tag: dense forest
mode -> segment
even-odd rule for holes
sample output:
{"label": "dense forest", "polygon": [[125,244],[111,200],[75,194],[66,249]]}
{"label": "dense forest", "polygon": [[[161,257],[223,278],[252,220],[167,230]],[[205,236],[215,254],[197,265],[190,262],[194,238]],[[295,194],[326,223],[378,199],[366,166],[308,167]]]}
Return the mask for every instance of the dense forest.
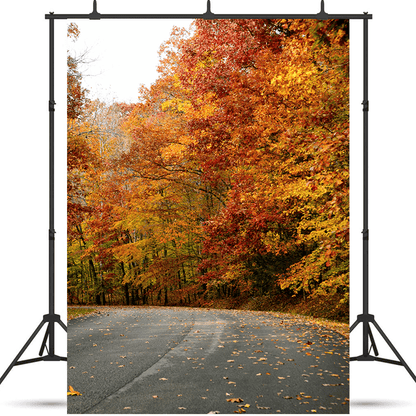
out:
{"label": "dense forest", "polygon": [[[195,20],[188,31],[176,28],[161,47],[157,80],[149,88],[141,87],[136,104],[106,103],[90,99],[84,85],[77,58],[68,53],[67,100],[68,135],[68,304],[186,305],[203,306],[226,300],[230,306],[238,307],[248,299],[265,299],[272,304],[297,301],[331,306],[331,316],[347,316],[349,297],[349,39],[348,20]],[[79,34],[77,26],[71,23],[68,27],[68,37],[75,42]]]}

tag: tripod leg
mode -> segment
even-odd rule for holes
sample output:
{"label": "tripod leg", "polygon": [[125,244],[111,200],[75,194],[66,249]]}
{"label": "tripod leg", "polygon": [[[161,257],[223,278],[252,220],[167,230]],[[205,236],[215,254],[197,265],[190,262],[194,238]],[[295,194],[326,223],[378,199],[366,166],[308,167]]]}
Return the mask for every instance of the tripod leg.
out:
{"label": "tripod leg", "polygon": [[352,326],[351,325],[350,332],[354,331],[352,330],[361,322],[358,320],[356,320]]}
{"label": "tripod leg", "polygon": [[67,332],[67,326],[60,320],[58,320],[58,322],[65,331]]}
{"label": "tripod leg", "polygon": [[406,369],[415,382],[416,382],[416,377],[415,375],[407,364],[387,337],[382,330],[378,324],[374,321],[373,322],[373,323],[376,328],[379,332],[383,338],[395,354],[399,360],[400,362]]}
{"label": "tripod leg", "polygon": [[39,351],[39,356],[42,356],[45,348],[46,346],[47,341],[49,334],[49,328],[51,324],[50,322],[47,327],[43,341],[41,345],[40,352]]}
{"label": "tripod leg", "polygon": [[32,335],[18,354],[7,369],[0,379],[0,384],[1,384],[13,367],[14,366],[15,366],[19,359],[23,354],[33,340],[42,328],[46,321],[42,320],[42,321],[36,329]]}
{"label": "tripod leg", "polygon": [[368,322],[368,326],[369,336],[371,341],[372,347],[373,345],[375,355],[378,356],[379,354],[378,350],[376,346],[374,338],[369,324]]}

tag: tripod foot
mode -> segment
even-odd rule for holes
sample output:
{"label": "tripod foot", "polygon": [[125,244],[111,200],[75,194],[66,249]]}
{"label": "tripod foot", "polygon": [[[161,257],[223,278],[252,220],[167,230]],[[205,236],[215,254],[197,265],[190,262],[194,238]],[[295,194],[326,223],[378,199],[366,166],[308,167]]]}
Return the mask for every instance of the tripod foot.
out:
{"label": "tripod foot", "polygon": [[[416,382],[416,376],[404,360],[385,334],[375,320],[374,319],[373,324],[394,353],[398,359],[401,365],[403,365],[406,369],[415,382]],[[379,362],[382,359],[378,359]]]}
{"label": "tripod foot", "polygon": [[[42,328],[46,321],[42,320],[42,321],[36,329],[32,335],[21,350],[20,351],[7,369],[0,379],[0,385],[14,366],[17,365],[19,359],[23,354],[33,340]],[[37,358],[33,360],[39,361],[42,359],[40,358]]]}
{"label": "tripod foot", "polygon": [[[54,323],[56,322],[67,332],[67,328],[60,319],[60,316],[55,314],[48,314],[44,316],[42,322],[38,326],[26,343],[6,370],[0,379],[0,384],[2,383],[14,366],[26,364],[41,361],[66,361],[68,358],[55,355],[54,350]],[[46,346],[47,341],[49,338],[50,346],[50,351],[48,351],[48,355],[30,359],[23,360],[19,360],[31,343],[41,330],[46,323],[48,323],[45,335],[42,342],[40,351],[38,355],[42,355]]]}
{"label": "tripod foot", "polygon": [[[374,315],[364,314],[359,315],[357,319],[350,329],[350,333],[359,323],[363,323],[364,327],[364,338],[369,337],[373,346],[376,357],[370,355],[367,347],[368,345],[368,339],[363,339],[363,354],[359,356],[353,357],[350,358],[350,361],[377,361],[386,363],[390,364],[399,365],[403,366],[408,372],[416,383],[416,376],[404,360],[391,342],[381,328],[374,319]],[[398,359],[398,361],[378,357],[378,352],[372,332],[370,326],[370,322],[372,323],[388,345],[394,353]]]}

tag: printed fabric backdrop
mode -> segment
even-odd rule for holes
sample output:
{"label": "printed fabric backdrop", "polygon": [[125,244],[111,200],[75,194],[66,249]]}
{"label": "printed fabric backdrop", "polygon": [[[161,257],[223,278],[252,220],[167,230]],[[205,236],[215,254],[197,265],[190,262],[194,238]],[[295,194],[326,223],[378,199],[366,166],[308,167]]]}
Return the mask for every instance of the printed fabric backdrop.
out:
{"label": "printed fabric backdrop", "polygon": [[[349,413],[348,321],[349,317],[349,22],[345,20],[203,20],[172,22],[162,44],[144,53],[146,38],[126,36],[121,28],[111,34],[119,41],[114,49],[103,40],[103,49],[114,63],[104,64],[104,56],[95,56],[97,44],[88,37],[88,22],[68,24],[68,307],[68,413]],[[137,58],[137,67],[131,66],[121,52],[128,43],[128,55]],[[149,79],[141,72],[148,63],[155,68]],[[118,72],[110,82],[98,77],[103,73],[111,74],[115,68]],[[155,31],[160,22],[151,22]],[[123,92],[116,86],[123,81]]]}

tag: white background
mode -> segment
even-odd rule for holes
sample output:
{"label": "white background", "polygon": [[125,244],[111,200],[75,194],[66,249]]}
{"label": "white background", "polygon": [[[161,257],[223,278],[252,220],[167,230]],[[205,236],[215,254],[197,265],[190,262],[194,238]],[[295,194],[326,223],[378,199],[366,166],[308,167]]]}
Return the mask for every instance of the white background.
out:
{"label": "white background", "polygon": [[[93,1],[79,0],[24,0],[2,3],[0,27],[1,56],[0,123],[0,210],[1,230],[0,245],[0,375],[4,371],[48,311],[48,23],[44,18],[45,13],[90,13]],[[416,244],[415,198],[416,104],[414,13],[416,6],[407,0],[388,1],[384,0],[326,0],[327,13],[360,13],[367,11],[373,14],[370,29],[370,311],[412,369],[416,371],[414,308],[416,284],[415,258]],[[362,106],[362,21],[352,21],[351,26],[351,63],[352,67],[351,116],[351,324],[362,311],[361,289],[362,270]],[[403,367],[381,363],[364,363],[352,362],[351,367],[351,415],[414,415],[416,411],[416,384]],[[66,362],[41,362],[14,368],[0,387],[0,414],[5,415],[66,414]],[[56,224],[56,313],[66,320],[66,25],[66,21],[56,21],[56,28]],[[320,8],[320,0],[258,0],[252,1],[212,0],[212,11],[219,13],[317,13]],[[99,0],[97,9],[103,13],[146,13],[205,12],[205,0],[181,1],[157,0],[153,1]],[[361,324],[351,335],[351,355],[362,354]],[[66,334],[57,326],[56,353],[66,355]],[[378,335],[377,342],[382,358],[396,358]],[[43,336],[42,332],[23,358],[36,357]],[[145,39],[131,39],[136,54],[152,35],[151,29]],[[114,38],[120,32],[114,22]]]}

